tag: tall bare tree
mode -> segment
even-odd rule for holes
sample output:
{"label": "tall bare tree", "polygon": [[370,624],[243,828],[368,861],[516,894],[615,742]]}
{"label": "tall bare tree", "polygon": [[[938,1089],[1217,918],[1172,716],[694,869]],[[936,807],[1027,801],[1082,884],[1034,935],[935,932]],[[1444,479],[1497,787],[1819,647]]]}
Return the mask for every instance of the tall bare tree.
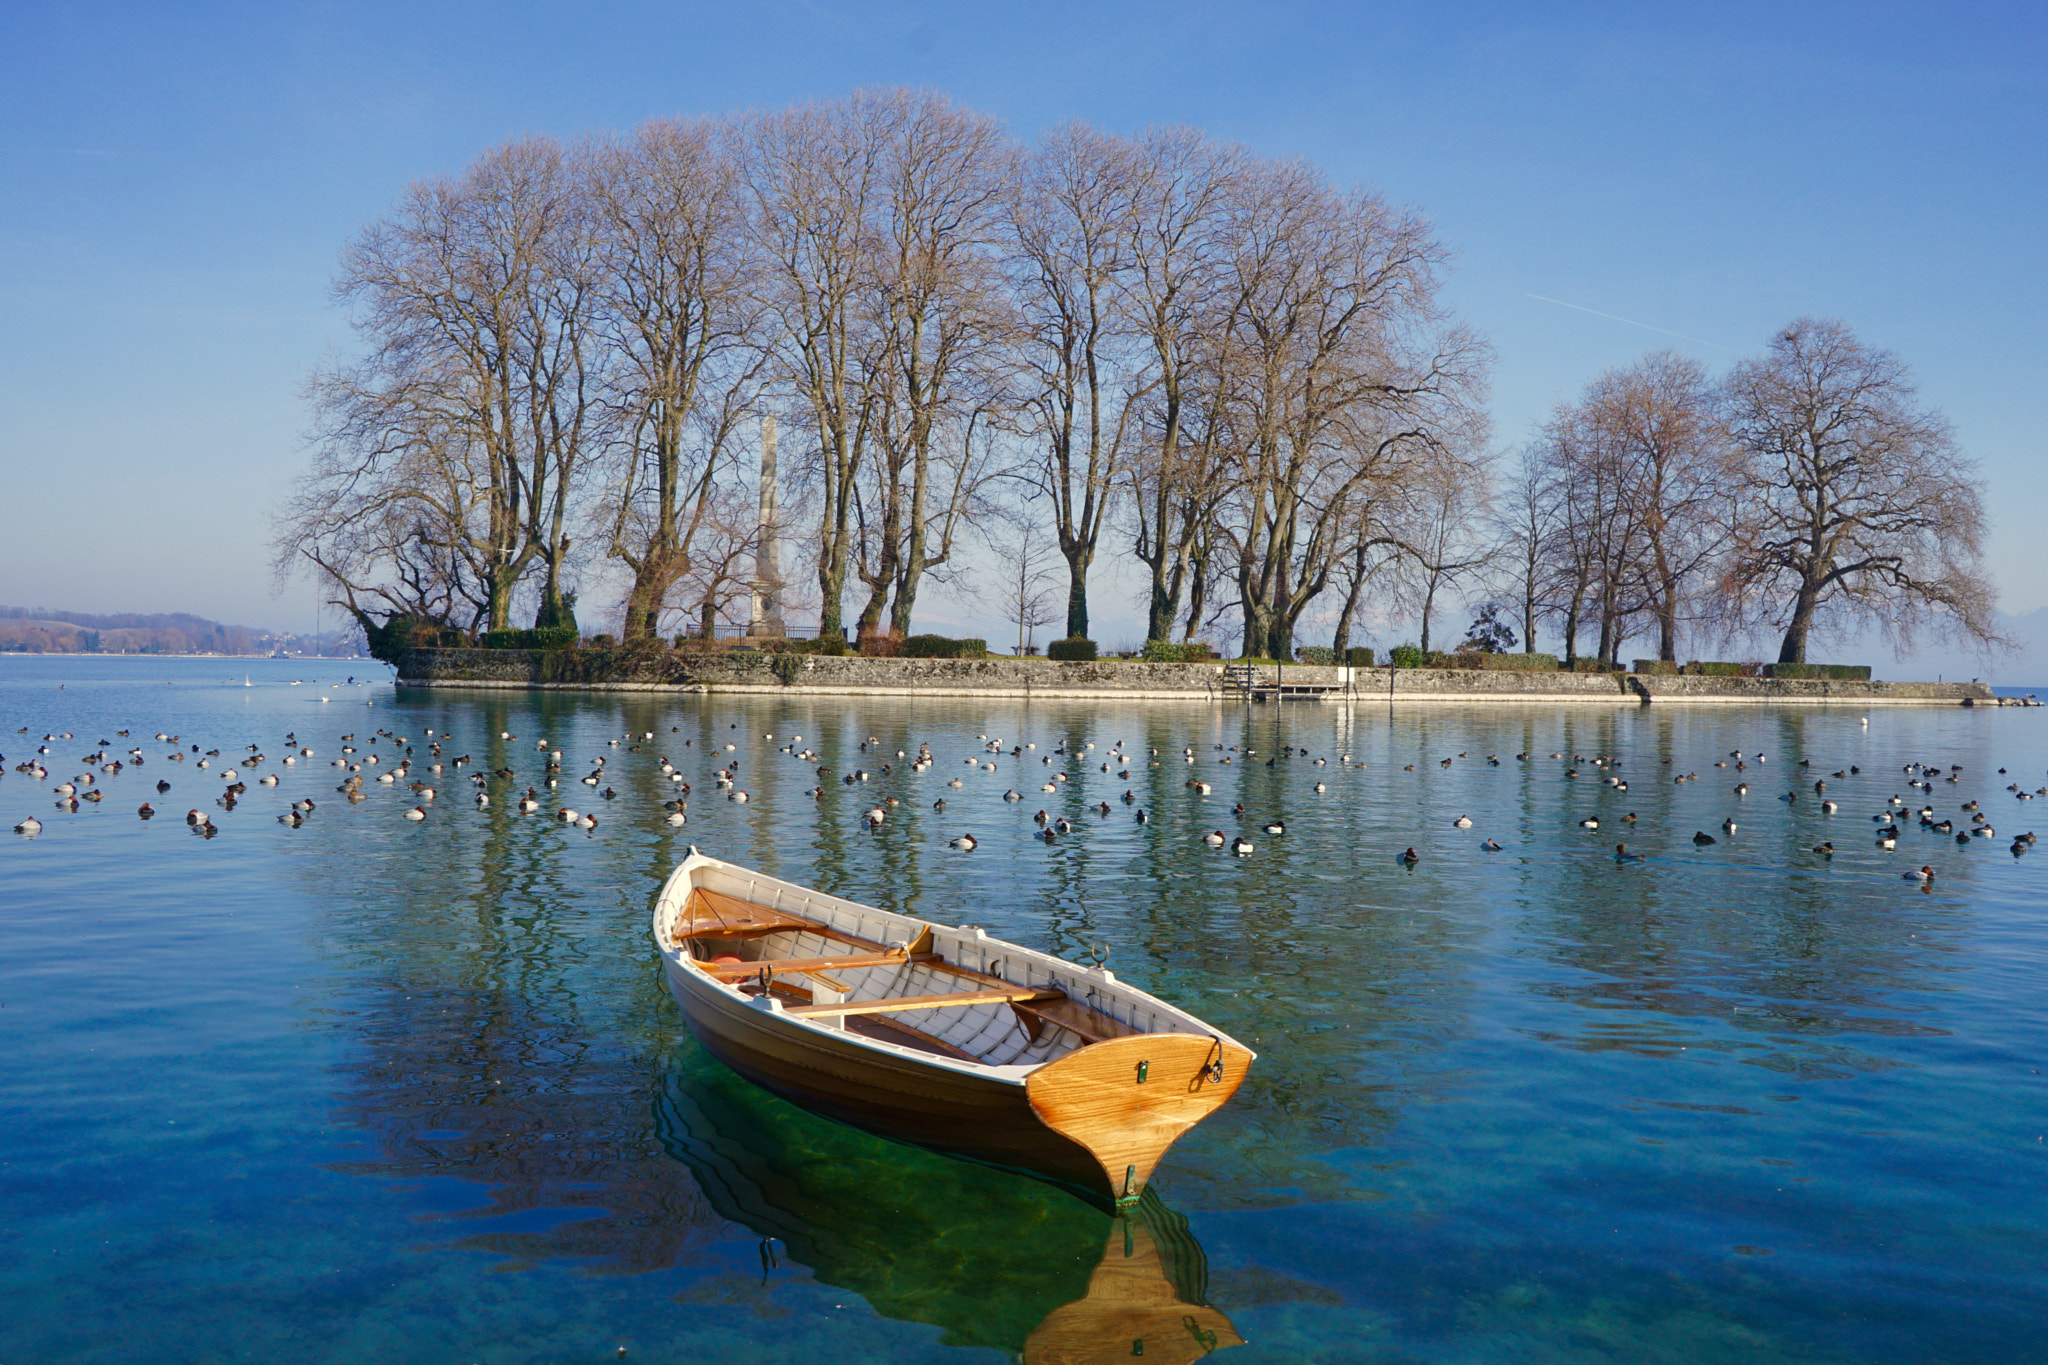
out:
{"label": "tall bare tree", "polygon": [[1515,607],[1526,652],[1535,652],[1538,621],[1549,614],[1550,557],[1553,552],[1557,508],[1548,488],[1548,474],[1535,445],[1529,444],[1518,452],[1514,469],[1494,506],[1493,531],[1494,551],[1487,576],[1502,601]]}
{"label": "tall bare tree", "polygon": [[[1229,322],[1221,231],[1226,198],[1246,156],[1239,149],[1214,143],[1194,129],[1171,128],[1150,131],[1135,144],[1130,165],[1125,287],[1132,324],[1149,355],[1151,386],[1142,445],[1129,469],[1135,504],[1134,552],[1150,571],[1146,637],[1170,639],[1192,553],[1213,504],[1218,471],[1210,454],[1220,429],[1218,347]],[[1192,426],[1209,448],[1189,450]]]}
{"label": "tall bare tree", "polygon": [[880,339],[873,450],[867,473],[858,574],[870,593],[858,623],[863,634],[877,629],[886,602],[891,633],[907,634],[923,577],[950,560],[955,532],[976,506],[986,444],[978,447],[1009,323],[996,254],[1003,194],[1014,161],[999,124],[930,92],[894,91],[887,94],[891,136],[880,155],[881,171],[863,299]]}
{"label": "tall bare tree", "polygon": [[1116,487],[1138,402],[1149,392],[1149,380],[1125,310],[1124,278],[1130,246],[1133,149],[1129,141],[1072,123],[1046,133],[1015,179],[1006,204],[1020,332],[1018,347],[1036,439],[1041,442],[1039,482],[1051,508],[1054,534],[1067,567],[1066,632],[1069,637],[1089,636],[1087,582]]}
{"label": "tall bare tree", "polygon": [[1622,520],[1637,531],[1640,543],[1629,547],[1633,557],[1632,572],[1648,615],[1656,622],[1660,660],[1675,661],[1679,622],[1695,617],[1694,599],[1706,570],[1723,551],[1724,543],[1716,533],[1715,512],[1736,494],[1732,465],[1715,408],[1715,394],[1700,363],[1666,349],[1596,378],[1583,400],[1587,417],[1615,461]]}
{"label": "tall bare tree", "polygon": [[755,271],[731,127],[711,121],[656,121],[643,125],[631,138],[595,140],[584,152],[584,189],[597,230],[603,339],[617,363],[610,367],[622,438],[605,518],[610,551],[631,569],[622,638],[652,638],[672,588],[691,572],[699,536],[712,516],[720,481],[734,479],[732,440],[753,407],[764,356],[760,306],[750,287]]}
{"label": "tall bare tree", "polygon": [[1554,502],[1551,544],[1553,611],[1560,617],[1567,655],[1575,655],[1581,629],[1590,624],[1597,629],[1597,658],[1615,662],[1624,643],[1641,629],[1653,599],[1644,568],[1649,561],[1645,528],[1646,506],[1634,487],[1636,471],[1626,433],[1606,421],[1592,401],[1561,404],[1543,431],[1539,450],[1547,467],[1545,488]]}
{"label": "tall bare tree", "polygon": [[1804,662],[1811,635],[1829,621],[1875,623],[1897,643],[1908,643],[1918,627],[1931,624],[1948,639],[2000,644],[1994,625],[1995,590],[1982,564],[1984,512],[1980,486],[1940,412],[1919,407],[1909,370],[1893,352],[1865,344],[1841,321],[1800,318],[1773,337],[1764,355],[1738,363],[1725,384],[1726,417],[1744,464],[1745,490],[1728,587],[1761,620],[1784,628],[1779,662]]}
{"label": "tall bare tree", "polygon": [[1484,350],[1469,333],[1447,322],[1435,299],[1445,254],[1422,219],[1366,192],[1338,193],[1311,165],[1266,163],[1240,177],[1228,214],[1236,479],[1227,521],[1248,654],[1290,658],[1295,622],[1327,586],[1351,524],[1346,514],[1365,485],[1398,477],[1410,452],[1436,454],[1479,420],[1474,400],[1483,382]]}
{"label": "tall bare tree", "polygon": [[880,338],[862,292],[873,276],[877,245],[874,218],[887,187],[888,159],[907,112],[898,92],[859,91],[839,102],[811,104],[757,117],[745,127],[745,168],[751,233],[763,260],[761,288],[774,327],[779,368],[812,416],[817,439],[814,453],[821,515],[816,571],[821,598],[820,633],[837,634],[842,630],[842,605],[854,548],[856,480],[862,467],[874,412],[873,380],[883,364]]}
{"label": "tall bare tree", "polygon": [[396,590],[416,607],[462,599],[475,608],[466,628],[507,626],[515,588],[531,567],[542,567],[542,614],[559,611],[570,543],[567,531],[584,464],[604,438],[598,396],[590,236],[561,147],[535,137],[487,151],[460,176],[411,185],[393,216],[368,227],[345,249],[334,294],[354,309],[352,324],[367,345],[363,356],[317,372],[308,385],[318,424],[315,461],[281,522],[277,541],[281,566],[302,557],[318,565],[349,610],[377,594],[374,582],[353,575],[383,572],[425,586]]}

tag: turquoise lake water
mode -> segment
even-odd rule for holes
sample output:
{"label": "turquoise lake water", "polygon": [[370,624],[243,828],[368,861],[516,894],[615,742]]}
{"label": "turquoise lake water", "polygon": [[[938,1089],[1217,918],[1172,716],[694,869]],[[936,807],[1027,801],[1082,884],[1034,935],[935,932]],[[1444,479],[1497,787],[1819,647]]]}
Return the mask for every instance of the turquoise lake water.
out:
{"label": "turquoise lake water", "polygon": [[[791,1361],[965,1362],[1015,1360],[1125,1235],[1109,1217],[1046,1185],[886,1143],[802,1113],[732,1077],[694,1045],[669,997],[646,929],[649,898],[688,846],[826,890],[1085,959],[1101,943],[1117,974],[1212,1021],[1261,1053],[1238,1097],[1168,1154],[1149,1213],[1182,1301],[1207,1301],[1243,1339],[1228,1361],[2001,1362],[2048,1359],[2048,853],[2007,850],[2048,808],[2013,796],[2048,784],[2047,710],[1846,709],[1121,703],[396,692],[370,663],[0,658],[0,829],[36,815],[44,830],[0,846],[0,1361]],[[474,765],[443,773],[427,820],[401,783],[339,798],[341,735],[388,765],[401,750],[379,728],[409,739],[424,776],[429,728]],[[600,816],[591,832],[513,810],[513,792],[543,778],[539,738],[568,754],[558,801]],[[103,740],[144,754],[73,814],[53,804]],[[1975,800],[1999,833],[1967,844],[1918,828],[1921,804],[1964,827]],[[663,822],[665,754],[694,786],[685,828]],[[225,766],[259,745],[235,810],[217,807]],[[1872,816],[1903,800],[1897,849],[1874,847]],[[748,804],[721,799],[711,773],[735,758]],[[477,811],[469,773],[514,769]],[[1039,808],[1075,822],[1054,845],[1036,839]],[[1213,829],[1255,839],[1245,859],[1203,843]],[[986,736],[1006,741],[995,773],[967,766]],[[1126,780],[1099,767],[1119,742],[1137,755]],[[925,741],[938,761],[921,775],[894,758]],[[1908,787],[1907,763],[1940,766],[1930,795]],[[1111,1318],[1093,1357],[1131,1357]],[[902,801],[872,834],[860,813],[890,794]],[[613,801],[576,781],[602,756]],[[304,796],[317,810],[296,830],[275,818]],[[779,751],[797,735],[831,772]],[[198,807],[219,833],[195,838],[183,814]],[[288,731],[316,755],[283,765]]]}

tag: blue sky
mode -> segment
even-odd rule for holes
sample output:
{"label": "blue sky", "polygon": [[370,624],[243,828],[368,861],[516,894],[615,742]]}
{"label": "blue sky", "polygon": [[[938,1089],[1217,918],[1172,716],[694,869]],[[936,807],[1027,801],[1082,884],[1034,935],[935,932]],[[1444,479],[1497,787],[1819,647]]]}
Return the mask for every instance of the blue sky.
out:
{"label": "blue sky", "polygon": [[[1422,208],[1459,253],[1449,298],[1494,343],[1497,439],[1509,445],[1599,370],[1669,344],[1719,368],[1798,314],[1837,315],[1908,360],[1990,482],[1993,567],[2009,612],[2048,606],[2042,421],[2048,167],[2048,12],[2037,5],[1040,5],[768,4],[8,6],[0,15],[0,454],[11,534],[0,538],[0,601],[87,610],[179,610],[287,628],[311,623],[310,589],[270,594],[266,516],[303,460],[303,374],[349,336],[326,291],[339,246],[416,177],[457,169],[482,148],[515,134],[626,128],[648,116],[771,107],[872,83],[928,84],[1006,120],[1021,137],[1073,117],[1121,130],[1182,121],[1275,155],[1300,155]],[[1133,615],[1113,599],[1097,615]]]}

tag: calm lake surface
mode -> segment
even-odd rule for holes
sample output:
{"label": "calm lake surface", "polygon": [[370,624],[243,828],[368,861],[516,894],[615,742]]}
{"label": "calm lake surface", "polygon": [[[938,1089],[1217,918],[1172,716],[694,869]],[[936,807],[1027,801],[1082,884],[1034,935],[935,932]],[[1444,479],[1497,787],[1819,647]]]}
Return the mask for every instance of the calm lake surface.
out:
{"label": "calm lake surface", "polygon": [[[1114,1264],[1130,1230],[1055,1188],[893,1145],[809,1116],[736,1080],[694,1045],[668,995],[646,928],[650,896],[689,846],[839,894],[1083,958],[1103,943],[1116,973],[1216,1023],[1262,1054],[1236,1099],[1167,1156],[1149,1222],[1174,1297],[1213,1304],[1244,1340],[1229,1361],[2001,1361],[2048,1359],[2048,847],[2016,858],[2007,845],[2048,811],[2007,791],[2048,783],[2047,711],[1853,708],[1213,705],[397,692],[366,662],[93,659],[0,658],[0,816],[45,827],[0,843],[0,1361],[111,1361],[891,1361],[1130,1358],[1122,1319],[1069,1312],[1096,1354],[1049,1355],[1039,1328]],[[387,768],[403,750],[379,729],[475,762],[440,774],[429,818],[407,822],[414,794],[370,780],[359,806],[336,795],[343,734]],[[592,832],[514,810],[514,792],[543,778],[540,738],[567,752],[559,803],[600,816]],[[144,753],[73,814],[53,804],[101,741]],[[1967,844],[1918,828],[1918,806],[1965,826],[1974,799],[1999,833]],[[694,786],[687,827],[664,823],[664,754]],[[1895,793],[1908,805],[1896,851],[1874,847],[1872,819]],[[235,810],[217,807],[226,767],[258,745]],[[1178,1360],[1229,1344],[1191,1316]],[[749,803],[722,800],[711,773],[733,758]],[[1923,798],[1901,767],[1961,765]],[[1052,846],[1034,838],[1041,807],[1076,824]],[[965,765],[986,735],[1007,744],[993,774]],[[1246,859],[1204,845],[1212,829],[1256,840]],[[515,770],[477,810],[470,773]],[[925,741],[938,762],[916,775],[894,756]],[[15,768],[61,732],[41,781]],[[1100,768],[1120,741],[1136,754],[1129,780]],[[860,813],[889,794],[902,800],[873,834]],[[296,830],[275,818],[305,796],[318,809]],[[602,757],[613,801],[577,781]],[[798,735],[831,774],[779,750]],[[195,838],[183,816],[198,807],[219,833]],[[287,732],[316,753],[286,767]]]}

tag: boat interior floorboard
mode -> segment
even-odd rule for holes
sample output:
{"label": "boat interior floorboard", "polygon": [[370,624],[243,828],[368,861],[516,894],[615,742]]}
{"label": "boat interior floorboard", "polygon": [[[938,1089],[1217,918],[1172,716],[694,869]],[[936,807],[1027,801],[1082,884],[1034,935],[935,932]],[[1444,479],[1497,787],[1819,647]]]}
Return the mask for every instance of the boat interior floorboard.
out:
{"label": "boat interior floorboard", "polygon": [[845,1021],[846,1030],[877,1041],[909,1047],[949,1059],[979,1063],[981,1059],[960,1048],[886,1016],[849,1016]]}

